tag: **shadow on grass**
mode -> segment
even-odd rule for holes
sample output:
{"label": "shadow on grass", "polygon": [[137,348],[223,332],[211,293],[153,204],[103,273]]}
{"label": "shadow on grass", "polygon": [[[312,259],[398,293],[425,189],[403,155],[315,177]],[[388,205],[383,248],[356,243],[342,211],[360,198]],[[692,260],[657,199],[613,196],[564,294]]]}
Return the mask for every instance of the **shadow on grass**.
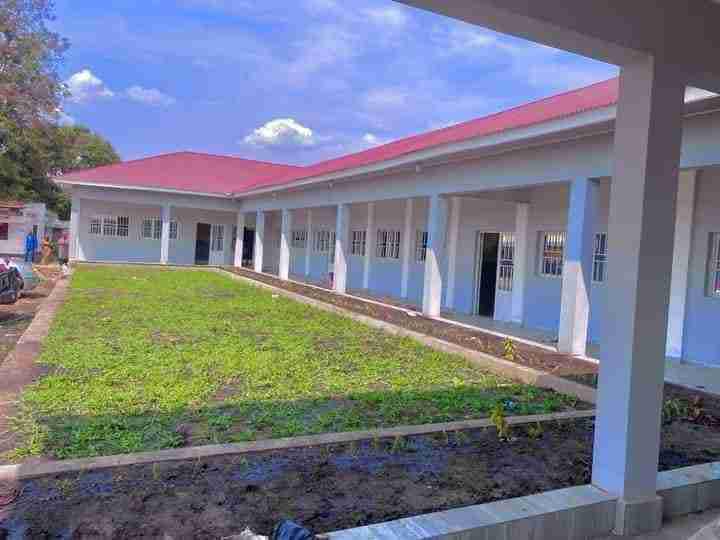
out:
{"label": "shadow on grass", "polygon": [[591,408],[575,399],[549,391],[518,385],[507,385],[484,390],[470,385],[424,391],[381,390],[315,399],[245,401],[228,396],[225,401],[206,406],[169,411],[145,411],[141,414],[114,414],[81,416],[65,415],[42,416],[26,412],[20,415],[17,426],[21,433],[22,445],[9,457],[14,460],[35,456],[59,459],[128,453],[160,449],[338,432],[483,418],[499,407],[508,415],[528,415]]}

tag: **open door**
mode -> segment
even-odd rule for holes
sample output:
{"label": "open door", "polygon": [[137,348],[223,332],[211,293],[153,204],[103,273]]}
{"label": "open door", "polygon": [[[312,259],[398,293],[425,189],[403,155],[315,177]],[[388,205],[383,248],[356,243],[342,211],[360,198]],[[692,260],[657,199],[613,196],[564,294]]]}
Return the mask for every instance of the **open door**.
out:
{"label": "open door", "polygon": [[500,233],[478,233],[476,261],[476,314],[489,317],[493,317],[495,312],[495,305],[497,281],[499,246]]}
{"label": "open door", "polygon": [[195,265],[205,265],[209,264],[210,254],[211,224],[199,223],[197,225],[196,238],[195,261]]}

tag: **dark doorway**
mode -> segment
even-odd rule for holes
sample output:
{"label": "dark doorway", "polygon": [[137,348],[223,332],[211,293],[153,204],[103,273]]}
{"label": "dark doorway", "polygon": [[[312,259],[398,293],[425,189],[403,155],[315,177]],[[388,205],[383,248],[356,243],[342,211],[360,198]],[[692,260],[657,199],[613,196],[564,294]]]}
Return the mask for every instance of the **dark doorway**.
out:
{"label": "dark doorway", "polygon": [[479,281],[477,289],[477,313],[482,316],[494,317],[496,290],[499,240],[500,236],[499,233],[483,233],[479,235],[478,243],[479,259],[478,277]]}
{"label": "dark doorway", "polygon": [[197,225],[196,243],[195,262],[196,265],[205,265],[209,264],[211,224],[199,223]]}
{"label": "dark doorway", "polygon": [[242,261],[244,265],[248,265],[253,259],[254,250],[255,234],[255,230],[251,229],[245,228],[243,238],[243,246]]}

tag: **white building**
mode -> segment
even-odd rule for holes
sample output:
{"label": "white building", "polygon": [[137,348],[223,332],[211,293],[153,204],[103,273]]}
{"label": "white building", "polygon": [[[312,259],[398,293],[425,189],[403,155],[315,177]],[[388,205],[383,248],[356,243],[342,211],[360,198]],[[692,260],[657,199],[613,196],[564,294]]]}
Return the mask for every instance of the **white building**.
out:
{"label": "white building", "polygon": [[0,201],[0,255],[24,256],[26,236],[31,232],[35,234],[38,240],[38,253],[43,239],[46,235],[55,240],[61,232],[69,229],[69,222],[61,221],[54,212],[48,211],[44,203],[28,203],[9,201],[4,202]]}

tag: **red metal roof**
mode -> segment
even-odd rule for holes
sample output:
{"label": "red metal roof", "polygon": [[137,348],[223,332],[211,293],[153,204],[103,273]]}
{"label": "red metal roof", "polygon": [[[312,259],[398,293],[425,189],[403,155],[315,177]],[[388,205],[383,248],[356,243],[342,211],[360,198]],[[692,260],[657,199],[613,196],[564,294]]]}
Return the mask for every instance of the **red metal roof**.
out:
{"label": "red metal roof", "polygon": [[204,193],[228,194],[243,188],[248,183],[255,184],[271,175],[284,174],[296,171],[301,167],[244,159],[235,157],[189,152],[176,152],[83,170],[73,171],[65,174],[62,179],[106,185],[158,188]]}
{"label": "red metal roof", "polygon": [[155,187],[209,193],[233,193],[240,194],[253,190],[291,184],[314,177],[383,162],[419,151],[559,119],[616,104],[618,97],[618,79],[616,78],[556,95],[477,119],[395,141],[366,150],[304,167],[281,165],[238,158],[186,152],[157,156],[83,171],[68,173],[66,179],[109,184],[143,187]]}

